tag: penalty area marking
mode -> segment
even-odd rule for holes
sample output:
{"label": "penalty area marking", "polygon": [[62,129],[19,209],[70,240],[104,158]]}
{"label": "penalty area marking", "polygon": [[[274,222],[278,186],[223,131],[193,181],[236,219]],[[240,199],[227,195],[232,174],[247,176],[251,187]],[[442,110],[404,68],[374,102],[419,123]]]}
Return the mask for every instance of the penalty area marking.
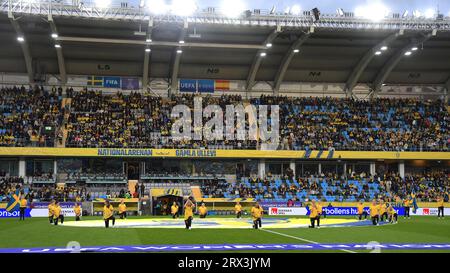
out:
{"label": "penalty area marking", "polygon": [[[282,233],[269,230],[261,228],[260,230],[271,233],[286,237],[302,241],[313,244],[318,244],[316,245],[322,244],[317,242],[309,240],[303,238],[290,235]],[[340,250],[349,253],[358,253],[356,252],[344,249],[338,249]]]}

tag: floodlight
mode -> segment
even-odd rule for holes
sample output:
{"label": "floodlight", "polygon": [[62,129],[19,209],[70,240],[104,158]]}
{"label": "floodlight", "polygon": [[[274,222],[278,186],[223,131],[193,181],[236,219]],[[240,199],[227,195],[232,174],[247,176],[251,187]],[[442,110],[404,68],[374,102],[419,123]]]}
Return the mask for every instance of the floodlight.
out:
{"label": "floodlight", "polygon": [[53,33],[52,32],[51,37],[54,39],[58,38],[58,34],[57,33]]}
{"label": "floodlight", "polygon": [[22,36],[18,36],[17,39],[20,43],[21,41],[21,43],[25,41],[24,37]]}
{"label": "floodlight", "polygon": [[407,56],[409,56],[413,53],[411,51],[407,51],[407,53],[406,51],[404,55]]}
{"label": "floodlight", "polygon": [[95,6],[99,8],[108,8],[110,6],[111,2],[111,0],[95,0]]}
{"label": "floodlight", "polygon": [[188,16],[193,14],[197,9],[197,5],[195,1],[196,0],[173,0],[170,8],[171,12],[175,15],[182,16]]}
{"label": "floodlight", "polygon": [[431,19],[435,17],[435,12],[434,10],[430,8],[431,9],[428,9],[426,10],[424,15],[425,15],[426,18]]}
{"label": "floodlight", "polygon": [[361,17],[366,18],[373,21],[380,21],[384,19],[389,13],[389,9],[381,3],[375,3],[365,6],[361,6],[356,8],[355,10],[355,14],[357,17]]}
{"label": "floodlight", "polygon": [[293,6],[292,6],[291,10],[290,10],[293,15],[299,15],[301,12],[301,7],[299,5],[295,5]]}
{"label": "floodlight", "polygon": [[268,54],[265,52],[261,52],[260,55],[262,57],[264,57]]}
{"label": "floodlight", "polygon": [[55,44],[54,47],[57,48],[61,48],[61,45],[59,44]]}
{"label": "floodlight", "polygon": [[166,4],[164,0],[151,0],[147,1],[147,8],[149,9],[150,13],[158,15],[165,14],[169,12],[170,8],[170,6]]}
{"label": "floodlight", "polygon": [[246,9],[246,6],[244,2],[240,0],[222,0],[220,10],[224,15],[231,18],[235,18],[242,14]]}

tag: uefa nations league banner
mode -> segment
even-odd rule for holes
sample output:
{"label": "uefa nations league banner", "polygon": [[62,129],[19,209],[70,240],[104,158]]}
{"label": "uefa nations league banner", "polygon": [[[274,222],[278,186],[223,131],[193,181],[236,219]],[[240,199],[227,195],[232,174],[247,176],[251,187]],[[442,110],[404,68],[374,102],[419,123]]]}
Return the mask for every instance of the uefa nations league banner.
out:
{"label": "uefa nations league banner", "polygon": [[[25,217],[48,217],[48,208],[49,202],[36,202],[31,204],[30,208],[27,208],[25,213]],[[61,211],[62,214],[67,217],[74,217],[75,215],[73,208],[74,208],[75,202],[61,202],[60,205],[62,210]],[[19,216],[19,211],[9,212],[5,210],[7,209],[0,209],[0,218],[18,218]]]}

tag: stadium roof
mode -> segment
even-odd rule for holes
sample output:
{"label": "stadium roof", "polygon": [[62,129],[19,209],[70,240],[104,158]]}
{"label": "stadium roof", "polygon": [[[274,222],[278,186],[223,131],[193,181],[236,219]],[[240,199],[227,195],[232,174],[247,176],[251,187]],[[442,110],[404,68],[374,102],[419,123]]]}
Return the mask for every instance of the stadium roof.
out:
{"label": "stadium roof", "polygon": [[[404,84],[445,85],[450,77],[450,30],[449,21],[414,21],[388,20],[383,23],[373,23],[353,18],[339,18],[323,16],[319,22],[315,22],[310,17],[302,16],[294,19],[280,16],[250,16],[241,20],[230,20],[216,16],[199,15],[187,18],[164,16],[155,17],[130,12],[122,14],[110,10],[100,15],[91,9],[89,13],[78,13],[60,10],[50,12],[53,16],[48,16],[48,12],[7,6],[4,2],[0,10],[0,35],[2,39],[0,46],[0,71],[18,73],[49,74],[59,75],[65,67],[65,74],[84,75],[117,75],[142,76],[145,62],[149,61],[149,77],[173,79],[182,78],[246,80],[249,89],[258,81],[270,82],[276,90],[282,82],[346,83],[350,90],[358,83],[365,83],[378,90],[383,84]],[[21,43],[17,41],[17,36],[23,36],[25,41]],[[31,60],[31,66],[27,67],[27,54]],[[58,33],[58,38],[52,38],[51,33]],[[152,53],[146,53],[144,48],[150,48]],[[176,49],[182,49],[182,54],[177,54]],[[59,44],[62,48],[55,48],[55,44]]]}

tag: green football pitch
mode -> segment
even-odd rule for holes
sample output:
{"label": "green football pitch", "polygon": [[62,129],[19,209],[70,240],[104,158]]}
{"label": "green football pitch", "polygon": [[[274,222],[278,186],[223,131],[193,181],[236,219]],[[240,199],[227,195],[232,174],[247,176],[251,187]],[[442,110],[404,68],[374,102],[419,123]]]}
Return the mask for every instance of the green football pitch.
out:
{"label": "green football pitch", "polygon": [[[306,244],[310,243],[331,244],[335,243],[350,244],[354,243],[363,244],[374,241],[379,243],[404,244],[421,244],[440,243],[450,244],[450,217],[441,220],[436,217],[412,216],[410,220],[400,217],[397,224],[389,224],[378,226],[332,227],[324,227],[319,229],[297,228],[268,228],[260,230],[255,230],[250,228],[229,228],[225,229],[205,228],[196,228],[194,219],[192,231],[180,228],[112,228],[106,229],[102,227],[74,227],[66,225],[68,221],[74,221],[72,217],[67,217],[65,225],[61,226],[50,225],[47,218],[27,218],[24,222],[14,218],[0,219],[0,249],[15,248],[65,247],[69,241],[78,241],[82,247],[99,246],[164,245],[211,244]],[[380,250],[384,252],[450,252],[450,250],[422,250],[404,249],[400,250]],[[290,252],[326,252],[323,250],[294,250]],[[100,220],[100,217],[83,217],[83,221]],[[117,221],[131,221],[135,219],[143,219],[147,217],[130,217],[126,220]],[[368,252],[371,250],[359,249],[353,252]],[[261,252],[281,252],[274,250],[261,250]],[[343,252],[337,249],[330,252]],[[269,216],[264,219],[273,219]]]}

